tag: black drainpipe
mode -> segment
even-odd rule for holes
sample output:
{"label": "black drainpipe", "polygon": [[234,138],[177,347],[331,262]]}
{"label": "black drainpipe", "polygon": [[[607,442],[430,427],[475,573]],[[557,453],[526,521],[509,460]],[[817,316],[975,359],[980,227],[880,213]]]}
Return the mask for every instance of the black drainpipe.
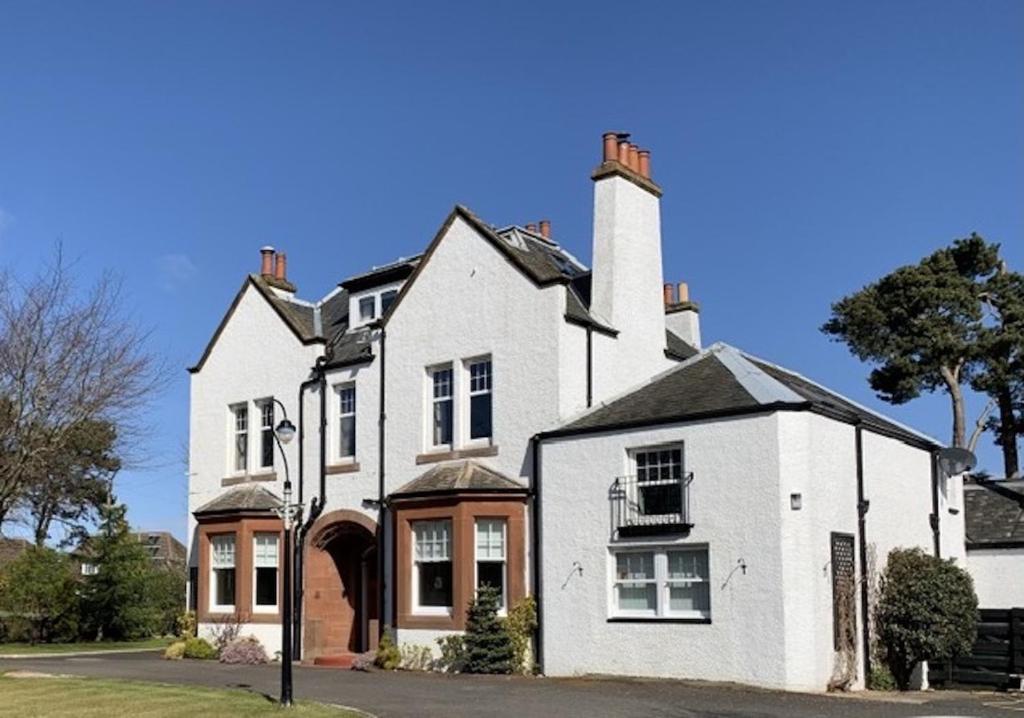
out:
{"label": "black drainpipe", "polygon": [[940,535],[939,492],[939,475],[938,454],[934,450],[931,454],[931,471],[932,513],[929,518],[931,527],[933,534],[933,540],[934,554],[936,558],[941,558]]}
{"label": "black drainpipe", "polygon": [[869,509],[870,503],[864,496],[864,473],[862,427],[858,424],[855,428],[855,442],[858,522],[859,556],[861,579],[860,583],[864,676],[865,682],[869,681],[871,673],[870,612],[867,575],[868,571],[866,529],[866,515]]}
{"label": "black drainpipe", "polygon": [[541,443],[540,435],[534,435],[531,439],[532,465],[531,510],[532,564],[534,598],[536,603],[537,617],[535,663],[543,673],[544,653],[544,626],[542,594],[542,532],[541,509],[541,463],[540,459]]}
{"label": "black drainpipe", "polygon": [[588,326],[586,328],[586,405],[588,408],[592,406],[593,366],[592,341],[592,336],[593,332],[592,327]]}
{"label": "black drainpipe", "polygon": [[378,571],[378,640],[383,639],[385,628],[385,598],[388,584],[385,574],[385,525],[387,510],[385,498],[385,433],[386,411],[385,402],[386,332],[383,320],[379,322],[380,334],[380,352],[378,450],[379,463],[378,470],[378,527],[377,531]]}

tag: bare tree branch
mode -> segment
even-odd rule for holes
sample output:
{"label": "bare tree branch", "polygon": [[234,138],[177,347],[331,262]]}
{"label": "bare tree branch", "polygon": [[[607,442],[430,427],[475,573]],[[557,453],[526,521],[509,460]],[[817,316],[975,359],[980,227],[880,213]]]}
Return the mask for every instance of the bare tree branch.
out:
{"label": "bare tree branch", "polygon": [[996,404],[996,398],[990,398],[979,416],[976,422],[973,430],[966,447],[970,452],[975,452],[977,444],[985,430],[987,425],[987,421]]}

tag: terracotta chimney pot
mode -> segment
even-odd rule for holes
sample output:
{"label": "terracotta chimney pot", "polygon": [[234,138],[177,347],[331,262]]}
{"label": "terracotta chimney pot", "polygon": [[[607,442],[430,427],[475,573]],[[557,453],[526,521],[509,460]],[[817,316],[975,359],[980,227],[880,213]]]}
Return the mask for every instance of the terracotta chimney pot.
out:
{"label": "terracotta chimney pot", "polygon": [[272,276],[273,274],[274,248],[270,246],[265,246],[260,249],[261,257],[261,265],[260,274],[264,276]]}
{"label": "terracotta chimney pot", "polygon": [[286,268],[286,254],[282,252],[276,255],[276,259],[274,271],[275,277],[278,280],[283,281],[287,281]]}
{"label": "terracotta chimney pot", "polygon": [[551,231],[551,224],[550,220],[540,220],[539,226],[540,234],[545,238],[549,239]]}
{"label": "terracotta chimney pot", "polygon": [[669,306],[675,303],[674,288],[672,283],[665,283],[663,286],[663,301],[665,306]]}
{"label": "terracotta chimney pot", "polygon": [[680,282],[678,285],[678,301],[681,303],[688,302],[689,298],[688,285],[684,282]]}
{"label": "terracotta chimney pot", "polygon": [[525,226],[528,231],[536,233],[537,231],[537,227],[536,223],[529,223]]}
{"label": "terracotta chimney pot", "polygon": [[618,152],[617,146],[618,142],[617,134],[613,132],[608,132],[603,135],[603,162],[616,161]]}
{"label": "terracotta chimney pot", "polygon": [[639,164],[639,172],[644,178],[649,179],[651,178],[650,169],[650,150],[639,150],[638,154]]}
{"label": "terracotta chimney pot", "polygon": [[618,145],[618,162],[624,166],[628,166],[629,144],[627,141],[620,141]]}
{"label": "terracotta chimney pot", "polygon": [[639,172],[638,146],[634,144],[630,144],[628,154],[628,167],[635,172]]}

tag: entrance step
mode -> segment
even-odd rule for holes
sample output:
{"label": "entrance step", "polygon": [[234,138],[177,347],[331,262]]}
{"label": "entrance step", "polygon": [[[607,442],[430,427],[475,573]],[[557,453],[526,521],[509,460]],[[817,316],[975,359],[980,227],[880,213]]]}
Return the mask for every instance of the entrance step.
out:
{"label": "entrance step", "polygon": [[314,658],[314,665],[318,666],[350,669],[357,657],[357,654],[351,653],[344,653],[344,654],[321,656]]}

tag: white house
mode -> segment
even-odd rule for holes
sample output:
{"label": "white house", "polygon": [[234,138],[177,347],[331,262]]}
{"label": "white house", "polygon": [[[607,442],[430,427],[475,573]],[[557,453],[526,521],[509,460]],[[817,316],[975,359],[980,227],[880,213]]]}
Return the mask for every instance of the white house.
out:
{"label": "white house", "polygon": [[[592,270],[553,241],[550,223],[497,228],[456,206],[422,254],[353,275],[317,302],[297,299],[282,255],[264,247],[261,271],[248,277],[192,372],[190,463],[191,595],[204,631],[227,619],[241,621],[273,650],[280,648],[280,523],[275,514],[288,473],[305,512],[299,536],[296,635],[302,660],[341,665],[373,646],[385,625],[393,628],[399,641],[436,647],[436,638],[464,629],[466,605],[483,582],[501,587],[505,608],[532,593],[541,607],[536,655],[548,675],[610,673],[726,680],[788,688],[825,688],[843,662],[853,683],[863,683],[863,630],[870,579],[891,547],[917,545],[963,560],[962,490],[936,474],[935,441],[842,398],[807,379],[722,343],[702,349],[697,309],[683,285],[663,284],[658,186],[650,176],[650,153],[609,132],[596,171]],[[301,427],[298,441],[276,449],[272,431],[284,412]]]}
{"label": "white house", "polygon": [[967,567],[974,581],[980,607],[993,609],[1024,608],[1024,479],[993,480],[976,479],[964,486],[966,522],[966,555]]}

